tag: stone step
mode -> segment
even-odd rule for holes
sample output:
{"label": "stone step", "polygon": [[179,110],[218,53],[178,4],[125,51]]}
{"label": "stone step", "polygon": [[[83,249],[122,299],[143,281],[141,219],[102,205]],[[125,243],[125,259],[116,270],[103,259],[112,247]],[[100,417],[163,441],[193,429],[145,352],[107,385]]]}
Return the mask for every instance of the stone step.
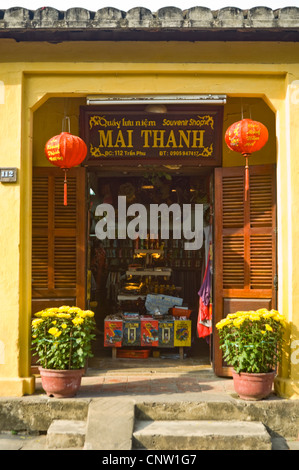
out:
{"label": "stone step", "polygon": [[189,401],[164,401],[140,402],[135,405],[135,419],[140,420],[162,421],[171,420],[197,420],[214,421],[221,420],[228,421],[232,420],[236,421],[257,422],[263,423],[272,435],[278,435],[288,439],[298,440],[299,418],[299,400],[289,400],[273,398],[267,400],[253,401],[247,401],[236,399],[214,399],[204,397],[199,400]]}
{"label": "stone step", "polygon": [[47,434],[47,438],[46,442],[48,449],[64,449],[79,448],[83,448],[85,440],[86,432],[86,421],[74,420],[54,420],[48,429]]}
{"label": "stone step", "polygon": [[182,420],[153,421],[141,420],[136,420],[133,435],[133,448],[138,449],[161,450],[272,450],[271,439],[264,425],[260,422],[248,422],[233,420],[228,421]]}

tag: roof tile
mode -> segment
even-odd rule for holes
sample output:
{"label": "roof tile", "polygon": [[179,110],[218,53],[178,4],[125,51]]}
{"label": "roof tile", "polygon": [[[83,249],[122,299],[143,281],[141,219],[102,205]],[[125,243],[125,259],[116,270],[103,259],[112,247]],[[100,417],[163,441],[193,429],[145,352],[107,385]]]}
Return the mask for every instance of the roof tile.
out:
{"label": "roof tile", "polygon": [[267,7],[255,7],[245,11],[235,7],[227,7],[217,10],[212,10],[206,7],[197,6],[184,10],[170,6],[161,8],[155,12],[143,7],[132,8],[126,12],[112,7],[105,7],[94,12],[83,8],[73,8],[63,11],[50,7],[43,7],[34,11],[25,8],[15,7],[5,10],[0,10],[0,37],[14,37],[21,40],[93,40],[110,39],[121,40],[125,37],[134,40],[149,40],[157,38],[163,40],[230,40],[274,40],[299,41],[299,7],[287,7],[275,10]]}

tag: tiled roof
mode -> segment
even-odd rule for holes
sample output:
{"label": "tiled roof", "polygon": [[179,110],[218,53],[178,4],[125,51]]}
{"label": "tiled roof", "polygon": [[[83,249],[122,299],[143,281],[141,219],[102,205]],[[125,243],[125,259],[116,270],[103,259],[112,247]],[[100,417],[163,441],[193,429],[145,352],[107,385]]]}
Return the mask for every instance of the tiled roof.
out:
{"label": "tiled roof", "polygon": [[21,40],[46,40],[57,37],[63,40],[99,40],[103,39],[124,40],[157,40],[161,39],[176,40],[266,40],[299,41],[299,7],[287,7],[275,10],[265,7],[256,7],[245,11],[235,7],[227,7],[215,11],[205,7],[199,6],[184,10],[174,7],[164,7],[155,12],[142,7],[133,8],[126,12],[110,7],[102,8],[95,12],[82,8],[71,8],[66,11],[60,11],[50,7],[44,7],[34,10],[16,7],[0,11],[0,37],[11,37]]}

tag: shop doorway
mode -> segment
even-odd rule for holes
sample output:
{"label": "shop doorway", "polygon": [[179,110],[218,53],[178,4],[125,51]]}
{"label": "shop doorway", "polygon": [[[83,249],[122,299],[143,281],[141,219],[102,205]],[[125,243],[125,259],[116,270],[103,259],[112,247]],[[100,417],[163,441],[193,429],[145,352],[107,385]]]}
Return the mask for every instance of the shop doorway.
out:
{"label": "shop doorway", "polygon": [[[98,338],[94,353],[99,356],[111,356],[115,344],[117,357],[137,357],[143,355],[165,358],[194,357],[207,364],[211,364],[211,329],[207,328],[204,334],[198,335],[197,325],[199,308],[199,291],[203,282],[212,241],[213,227],[212,221],[213,201],[213,172],[211,168],[187,170],[168,170],[157,165],[141,171],[123,168],[117,172],[103,172],[93,168],[88,170],[89,194],[88,232],[88,285],[87,296],[90,307],[95,311],[98,331]],[[135,204],[141,205],[147,212],[147,221],[146,234],[133,239],[129,231],[130,221],[135,220],[135,216],[126,217],[126,236],[121,238],[117,224],[120,209],[119,196],[126,198],[126,209]],[[183,226],[184,209],[188,206],[194,211],[195,205],[202,207],[203,237],[197,249],[186,249]],[[169,213],[169,236],[161,231],[160,222],[156,236],[150,223],[150,209],[152,205],[171,207],[176,211]],[[116,219],[116,232],[112,238],[99,239],[99,228],[108,229],[103,215],[96,215],[103,203],[113,206]],[[182,342],[183,352],[180,346],[176,345],[175,328],[178,321],[183,328],[187,324],[189,337]],[[119,335],[119,325],[122,326],[122,340],[114,342],[109,327],[114,321]],[[181,237],[174,231],[179,227],[175,217],[180,217]],[[146,319],[149,337],[141,328]],[[172,307],[177,305],[180,309],[174,318]],[[149,305],[153,299],[162,303],[153,307]],[[130,326],[132,337],[130,341],[128,330]],[[136,231],[140,231],[140,225],[136,224]],[[173,303],[165,307],[164,301]]]}
{"label": "shop doorway", "polygon": [[[118,313],[119,305],[107,296],[107,268],[99,288],[94,278],[99,275],[94,266],[95,244],[93,210],[103,199],[106,190],[110,185],[114,199],[121,186],[129,197],[135,194],[136,202],[147,205],[146,199],[139,199],[139,190],[143,185],[142,193],[148,195],[161,192],[153,177],[160,177],[171,194],[173,202],[177,202],[179,193],[189,193],[189,201],[194,202],[197,189],[193,185],[199,183],[204,190],[203,199],[208,197],[213,239],[212,262],[212,289],[213,325],[230,311],[260,308],[275,308],[277,288],[276,263],[276,213],[275,146],[273,139],[268,153],[259,162],[272,162],[267,165],[256,164],[258,160],[250,160],[250,189],[248,200],[244,204],[244,168],[238,156],[226,156],[222,144],[222,112],[211,107],[201,109],[177,105],[168,110],[168,114],[162,118],[146,115],[143,128],[143,111],[135,106],[123,107],[126,119],[120,123],[124,126],[120,134],[116,125],[120,110],[115,107],[101,108],[100,116],[105,115],[107,119],[98,121],[96,111],[89,106],[81,121],[80,135],[84,138],[92,152],[84,166],[69,171],[68,207],[63,207],[63,175],[60,169],[42,166],[38,159],[33,170],[32,228],[32,313],[44,308],[67,304],[96,310],[98,333],[94,354],[111,356],[111,348],[104,346],[105,334],[104,317]],[[204,247],[188,256],[174,255],[180,253],[181,246],[167,247],[167,252],[173,252],[165,265],[165,257],[150,258],[148,253],[139,258],[134,258],[136,246],[115,246],[102,247],[110,253],[109,264],[117,273],[117,250],[126,261],[120,267],[125,273],[130,265],[150,262],[153,268],[171,268],[172,280],[159,275],[159,282],[154,282],[152,276],[135,283],[135,279],[124,276],[118,288],[123,289],[126,282],[132,282],[127,287],[133,290],[140,286],[144,293],[151,288],[159,293],[180,295],[191,314],[191,345],[184,349],[184,354],[203,358],[212,364],[217,375],[231,375],[223,361],[215,331],[208,338],[197,338],[197,325],[199,301],[198,291],[202,283],[206,254]],[[138,151],[146,154],[133,154],[134,137],[143,131],[142,140],[136,140]],[[178,354],[178,347],[161,349],[161,355]],[[90,128],[99,141],[86,138]],[[229,105],[230,112],[240,107],[237,101]],[[56,109],[57,103],[49,101],[50,110]],[[81,101],[76,104],[76,112],[79,116]],[[47,138],[39,138],[41,148]],[[42,129],[37,128],[34,135],[39,136]],[[135,123],[134,129],[129,127],[129,120]],[[196,145],[202,145],[199,156]],[[266,112],[258,102],[258,110]],[[36,118],[36,125],[45,121]],[[160,241],[153,249],[162,246]],[[42,106],[41,112],[49,114]],[[181,288],[175,292],[172,286]],[[42,150],[34,152],[40,156]],[[195,127],[188,127],[190,121]],[[272,127],[274,137],[274,117]],[[125,245],[126,239],[119,241]],[[139,120],[137,113],[142,114]]]}
{"label": "shop doorway", "polygon": [[[111,356],[111,348],[105,347],[105,317],[121,312],[117,296],[134,292],[139,299],[139,289],[142,298],[152,289],[154,293],[179,295],[191,312],[191,345],[185,348],[185,353],[212,364],[217,375],[230,375],[230,370],[223,361],[217,335],[214,330],[208,338],[197,338],[197,325],[199,302],[198,291],[202,283],[207,251],[205,237],[201,248],[190,253],[179,246],[184,240],[168,240],[161,257],[161,240],[146,239],[143,243],[127,239],[98,241],[95,235],[95,224],[94,213],[96,206],[109,197],[105,202],[111,202],[122,191],[145,205],[151,200],[151,195],[159,196],[158,202],[162,200],[157,184],[148,179],[154,177],[155,172],[149,172],[146,179],[144,170],[120,169],[103,170],[78,168],[71,170],[68,179],[68,207],[63,207],[63,176],[58,168],[35,168],[33,174],[32,235],[32,313],[44,308],[67,304],[95,309],[98,333],[95,349],[95,355]],[[166,185],[163,189],[172,202],[178,201],[181,196],[188,195],[184,202],[196,201],[204,204],[205,231],[210,221],[213,235],[211,300],[213,308],[213,325],[229,312],[240,310],[250,310],[263,307],[269,309],[277,307],[276,231],[276,198],[275,165],[250,166],[250,193],[244,203],[244,167],[194,169],[190,176],[190,170],[171,171],[170,175],[157,167],[156,173]],[[171,277],[163,276],[156,278],[146,273],[143,279],[126,276],[126,272],[136,264],[150,263],[146,268],[171,269]],[[134,258],[138,249],[158,251],[158,256],[151,259],[146,251],[143,256]],[[178,354],[178,348],[162,349],[162,354]],[[142,312],[143,304],[136,311],[136,303],[133,312],[130,305],[123,304],[132,314]],[[103,258],[94,257],[99,244]],[[111,276],[118,277],[120,282],[111,282]]]}

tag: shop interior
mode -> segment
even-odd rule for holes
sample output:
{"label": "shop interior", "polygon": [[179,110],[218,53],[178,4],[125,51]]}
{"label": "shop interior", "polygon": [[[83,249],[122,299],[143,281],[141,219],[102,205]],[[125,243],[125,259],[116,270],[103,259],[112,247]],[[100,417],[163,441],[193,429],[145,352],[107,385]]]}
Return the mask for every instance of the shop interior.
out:
{"label": "shop interior", "polygon": [[[115,357],[123,358],[142,358],[153,357],[158,359],[196,358],[208,365],[212,360],[212,348],[211,321],[206,321],[198,329],[200,296],[199,292],[206,276],[208,260],[210,260],[208,268],[212,272],[212,230],[213,194],[213,170],[209,168],[197,168],[195,172],[181,171],[180,166],[168,168],[159,166],[136,170],[103,172],[95,169],[90,169],[88,175],[89,188],[88,239],[88,296],[90,307],[95,313],[97,328],[97,338],[94,351],[96,357],[111,357],[113,348],[110,347],[106,325],[117,321],[138,323],[142,319],[170,322],[174,320],[188,320],[189,338],[188,347],[178,348],[175,341],[163,344],[160,334],[156,330],[157,324],[150,324],[149,338],[142,342],[144,334],[136,338],[136,330],[130,330],[135,339],[124,341],[115,350]],[[117,222],[118,196],[125,196],[127,205],[138,203],[149,209],[151,204],[180,205],[182,217],[179,223],[183,224],[183,205],[203,204],[203,242],[201,248],[194,250],[186,250],[184,238],[174,238],[172,229],[174,224],[170,214],[170,229],[168,238],[162,238],[160,229],[157,236],[151,233],[149,223],[146,236],[130,238],[126,231],[126,238],[119,238],[116,225],[115,239],[107,238],[100,240],[97,236],[96,224],[103,218],[96,215],[96,206],[107,203],[113,206]],[[210,282],[208,286],[210,295],[209,313],[212,306],[212,277],[209,277]],[[167,337],[175,333],[167,328],[161,333]],[[133,217],[126,217],[127,225]]]}

